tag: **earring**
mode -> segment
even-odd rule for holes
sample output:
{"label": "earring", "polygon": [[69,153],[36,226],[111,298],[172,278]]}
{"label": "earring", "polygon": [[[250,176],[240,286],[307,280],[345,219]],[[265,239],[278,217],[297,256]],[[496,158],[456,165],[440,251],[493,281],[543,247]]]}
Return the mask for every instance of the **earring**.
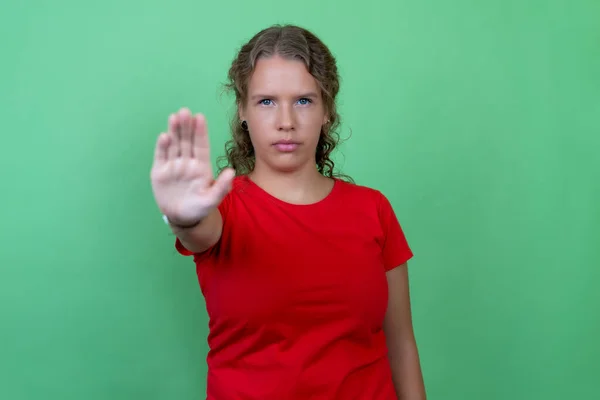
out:
{"label": "earring", "polygon": [[241,122],[241,126],[244,131],[248,131],[248,125],[246,121],[245,120]]}

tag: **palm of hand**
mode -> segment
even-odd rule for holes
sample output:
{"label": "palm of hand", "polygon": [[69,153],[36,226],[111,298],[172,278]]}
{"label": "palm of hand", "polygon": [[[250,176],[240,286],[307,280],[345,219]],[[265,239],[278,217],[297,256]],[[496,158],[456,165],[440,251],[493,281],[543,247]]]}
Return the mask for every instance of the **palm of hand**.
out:
{"label": "palm of hand", "polygon": [[209,144],[205,118],[201,115],[191,116],[189,110],[183,109],[169,118],[169,133],[162,133],[157,139],[153,164],[151,171],[151,184],[156,203],[163,214],[167,216],[169,220],[181,225],[193,224],[205,217],[219,204],[230,189],[232,180],[235,175],[234,171],[226,168],[215,181],[211,165]]}

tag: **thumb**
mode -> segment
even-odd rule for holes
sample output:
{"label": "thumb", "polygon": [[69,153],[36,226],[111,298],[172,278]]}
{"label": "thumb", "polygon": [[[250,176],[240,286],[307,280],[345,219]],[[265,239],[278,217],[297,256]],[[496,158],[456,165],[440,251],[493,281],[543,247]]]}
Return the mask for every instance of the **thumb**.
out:
{"label": "thumb", "polygon": [[224,197],[228,194],[232,187],[233,180],[235,177],[235,171],[231,168],[227,168],[222,171],[214,182],[210,190],[211,197],[213,197],[213,201],[216,205],[220,204]]}

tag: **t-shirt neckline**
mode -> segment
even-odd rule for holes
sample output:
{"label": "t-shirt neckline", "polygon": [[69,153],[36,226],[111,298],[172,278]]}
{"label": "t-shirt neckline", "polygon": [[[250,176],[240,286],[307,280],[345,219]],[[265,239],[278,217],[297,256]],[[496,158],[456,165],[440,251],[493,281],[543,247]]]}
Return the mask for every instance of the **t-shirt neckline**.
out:
{"label": "t-shirt neckline", "polygon": [[340,180],[336,178],[332,178],[334,183],[332,188],[327,195],[320,200],[312,203],[302,204],[291,203],[283,200],[271,194],[264,189],[256,183],[247,175],[240,176],[246,184],[251,188],[259,195],[269,200],[280,204],[286,207],[297,208],[303,208],[305,209],[313,207],[318,207],[326,204],[332,200],[335,196],[339,190],[340,184]]}

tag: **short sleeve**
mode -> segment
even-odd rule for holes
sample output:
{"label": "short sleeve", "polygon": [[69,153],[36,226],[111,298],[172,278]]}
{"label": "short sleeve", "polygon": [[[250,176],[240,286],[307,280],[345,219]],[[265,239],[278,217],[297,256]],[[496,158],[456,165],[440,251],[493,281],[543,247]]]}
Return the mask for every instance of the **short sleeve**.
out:
{"label": "short sleeve", "polygon": [[[229,209],[231,201],[231,191],[223,200],[218,207],[218,208],[223,220],[223,226],[225,223]],[[198,255],[193,252],[185,248],[181,241],[176,237],[175,243],[175,247],[179,254],[187,256]],[[202,253],[206,253],[212,249],[208,249]]]}
{"label": "short sleeve", "polygon": [[382,228],[384,236],[382,247],[382,256],[384,267],[386,272],[403,264],[413,257],[413,253],[408,243],[404,233],[396,215],[388,199],[381,193],[379,205],[379,218]]}

